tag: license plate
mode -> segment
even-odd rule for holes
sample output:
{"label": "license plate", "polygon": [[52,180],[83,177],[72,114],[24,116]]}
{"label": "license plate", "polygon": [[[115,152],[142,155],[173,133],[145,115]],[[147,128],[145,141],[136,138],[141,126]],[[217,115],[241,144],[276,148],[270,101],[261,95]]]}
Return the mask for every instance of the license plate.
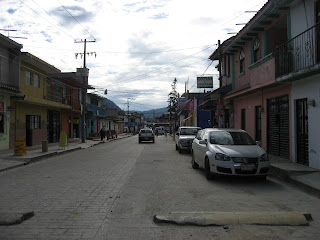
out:
{"label": "license plate", "polygon": [[253,165],[241,165],[241,171],[252,171],[254,169]]}

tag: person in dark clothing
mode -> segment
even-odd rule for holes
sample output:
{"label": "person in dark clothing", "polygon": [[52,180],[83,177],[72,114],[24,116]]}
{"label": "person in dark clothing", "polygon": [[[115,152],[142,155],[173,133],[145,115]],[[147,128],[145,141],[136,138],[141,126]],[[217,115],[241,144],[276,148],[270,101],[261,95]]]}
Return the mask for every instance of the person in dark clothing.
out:
{"label": "person in dark clothing", "polygon": [[104,140],[106,132],[106,128],[103,126],[100,130],[99,135],[100,133],[101,141],[103,141]]}

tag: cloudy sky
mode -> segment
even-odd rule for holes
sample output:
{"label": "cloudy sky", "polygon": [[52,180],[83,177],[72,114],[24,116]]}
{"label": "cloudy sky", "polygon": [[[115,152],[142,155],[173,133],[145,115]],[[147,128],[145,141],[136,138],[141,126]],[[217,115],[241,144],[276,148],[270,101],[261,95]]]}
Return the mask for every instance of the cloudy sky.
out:
{"label": "cloudy sky", "polygon": [[[178,81],[177,90],[181,94],[185,91],[185,83],[191,92],[200,92],[204,90],[196,88],[196,77],[205,74],[217,74],[216,63],[207,60],[211,53],[216,49],[218,40],[222,41],[233,35],[227,33],[237,32],[244,26],[239,24],[248,22],[254,14],[245,11],[257,11],[268,1],[264,0],[156,0],[19,0],[15,1],[7,0],[0,0],[0,28],[18,30],[13,32],[9,32],[10,36],[25,37],[25,38],[11,38],[24,46],[22,51],[27,51],[59,69],[64,72],[76,71],[76,68],[83,67],[83,60],[79,54],[76,59],[76,53],[83,52],[83,44],[74,42],[79,40],[95,41],[87,44],[87,51],[97,53],[87,57],[87,66],[90,70],[89,83],[96,88],[96,93],[103,94],[103,89],[108,89],[107,97],[123,109],[128,98],[135,98],[130,101],[130,109],[139,110],[146,110],[167,106],[167,100],[172,82],[176,77]],[[5,31],[0,31],[4,36],[9,34]],[[218,87],[216,79],[214,89]]]}

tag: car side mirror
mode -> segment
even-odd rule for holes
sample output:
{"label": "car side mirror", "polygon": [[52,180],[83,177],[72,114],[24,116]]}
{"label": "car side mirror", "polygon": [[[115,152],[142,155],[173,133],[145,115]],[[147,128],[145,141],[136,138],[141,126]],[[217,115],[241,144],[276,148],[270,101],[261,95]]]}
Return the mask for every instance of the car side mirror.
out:
{"label": "car side mirror", "polygon": [[261,148],[262,146],[262,142],[260,141],[256,141],[256,144],[260,146]]}
{"label": "car side mirror", "polygon": [[207,145],[207,140],[205,139],[206,140],[201,140],[200,139],[199,144]]}

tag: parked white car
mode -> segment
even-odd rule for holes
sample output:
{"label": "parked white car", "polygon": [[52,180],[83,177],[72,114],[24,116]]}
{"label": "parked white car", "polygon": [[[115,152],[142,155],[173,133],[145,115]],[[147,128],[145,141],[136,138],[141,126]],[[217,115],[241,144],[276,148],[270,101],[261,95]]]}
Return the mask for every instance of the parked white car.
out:
{"label": "parked white car", "polygon": [[212,179],[216,174],[227,175],[256,176],[265,180],[269,171],[270,163],[267,153],[254,141],[247,132],[243,130],[227,129],[210,128],[199,131],[192,145],[192,167],[196,170],[199,166],[205,169],[206,179]]}
{"label": "parked white car", "polygon": [[198,131],[202,129],[199,127],[189,127],[185,126],[183,127],[179,127],[178,132],[177,130],[175,138],[176,150],[178,150],[180,154],[182,151],[187,150],[185,151],[190,151],[192,146],[192,143],[198,132]]}

